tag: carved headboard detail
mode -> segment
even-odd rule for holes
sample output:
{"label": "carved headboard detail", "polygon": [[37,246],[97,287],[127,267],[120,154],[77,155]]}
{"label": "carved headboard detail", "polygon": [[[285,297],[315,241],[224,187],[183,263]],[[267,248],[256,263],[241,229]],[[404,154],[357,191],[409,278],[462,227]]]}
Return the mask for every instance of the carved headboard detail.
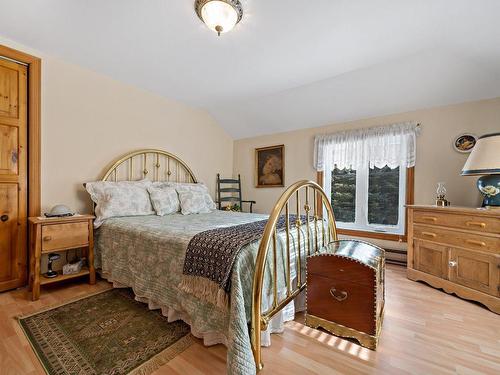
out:
{"label": "carved headboard detail", "polygon": [[147,178],[153,181],[184,182],[191,182],[196,183],[197,179],[186,163],[176,156],[166,151],[155,149],[142,149],[127,154],[118,159],[104,174],[101,181],[111,181],[138,180]]}

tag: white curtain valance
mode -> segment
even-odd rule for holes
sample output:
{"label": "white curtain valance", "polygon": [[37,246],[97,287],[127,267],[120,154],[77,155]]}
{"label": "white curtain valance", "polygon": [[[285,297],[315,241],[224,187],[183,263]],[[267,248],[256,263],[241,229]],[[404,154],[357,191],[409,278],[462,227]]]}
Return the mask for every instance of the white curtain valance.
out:
{"label": "white curtain valance", "polygon": [[413,121],[404,123],[384,126],[354,130],[315,136],[314,159],[314,166],[317,171],[331,170],[335,165],[338,169],[348,168],[358,169],[362,165],[381,168],[387,165],[391,168],[402,166],[407,168],[415,166],[416,150],[416,137],[419,133],[419,125]]}

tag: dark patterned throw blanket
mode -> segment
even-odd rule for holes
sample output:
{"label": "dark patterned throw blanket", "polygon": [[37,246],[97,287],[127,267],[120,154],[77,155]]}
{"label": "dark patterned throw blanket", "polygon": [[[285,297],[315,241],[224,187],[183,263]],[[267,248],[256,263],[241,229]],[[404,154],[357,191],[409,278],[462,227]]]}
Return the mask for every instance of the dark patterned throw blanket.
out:
{"label": "dark patterned throw blanket", "polygon": [[[231,278],[234,261],[242,248],[252,242],[261,238],[268,220],[267,219],[254,222],[209,230],[196,234],[189,242],[184,263],[182,279],[179,287],[183,290],[218,306],[225,309],[229,304],[229,295],[231,287]],[[286,223],[285,216],[281,215],[277,223],[277,231],[284,231]],[[289,215],[290,226],[294,227],[297,215]],[[300,220],[305,223],[305,215]]]}

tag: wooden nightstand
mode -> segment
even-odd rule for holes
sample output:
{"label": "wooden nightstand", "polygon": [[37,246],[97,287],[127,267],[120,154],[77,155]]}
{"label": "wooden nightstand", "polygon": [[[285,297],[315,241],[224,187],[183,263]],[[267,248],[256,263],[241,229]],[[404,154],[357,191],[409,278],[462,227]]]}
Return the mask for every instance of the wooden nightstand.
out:
{"label": "wooden nightstand", "polygon": [[[94,252],[93,251],[93,220],[95,217],[91,215],[77,215],[69,217],[55,218],[29,217],[30,243],[30,269],[29,286],[32,293],[32,301],[38,300],[40,293],[40,286],[87,275],[89,275],[89,284],[95,284]],[[41,274],[40,267],[42,254],[65,251],[78,248],[85,248],[84,253],[88,261],[88,266],[84,266],[80,272],[75,274],[65,275],[60,274],[53,278],[46,278]]]}

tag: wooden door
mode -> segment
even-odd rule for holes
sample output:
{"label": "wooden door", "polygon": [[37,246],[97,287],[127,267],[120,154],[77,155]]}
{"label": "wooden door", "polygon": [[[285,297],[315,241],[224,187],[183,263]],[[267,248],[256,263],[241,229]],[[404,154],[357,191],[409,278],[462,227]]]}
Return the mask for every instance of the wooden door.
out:
{"label": "wooden door", "polygon": [[487,293],[495,296],[499,296],[500,256],[493,254],[482,253],[472,250],[458,249],[452,248],[450,251],[450,281],[463,285],[473,289]]}
{"label": "wooden door", "polygon": [[27,238],[26,234],[27,212],[27,70],[26,66],[0,58],[0,291],[14,288],[25,285],[27,272]]}
{"label": "wooden door", "polygon": [[447,278],[448,260],[448,248],[445,246],[421,240],[414,240],[414,268],[418,270],[440,278]]}

